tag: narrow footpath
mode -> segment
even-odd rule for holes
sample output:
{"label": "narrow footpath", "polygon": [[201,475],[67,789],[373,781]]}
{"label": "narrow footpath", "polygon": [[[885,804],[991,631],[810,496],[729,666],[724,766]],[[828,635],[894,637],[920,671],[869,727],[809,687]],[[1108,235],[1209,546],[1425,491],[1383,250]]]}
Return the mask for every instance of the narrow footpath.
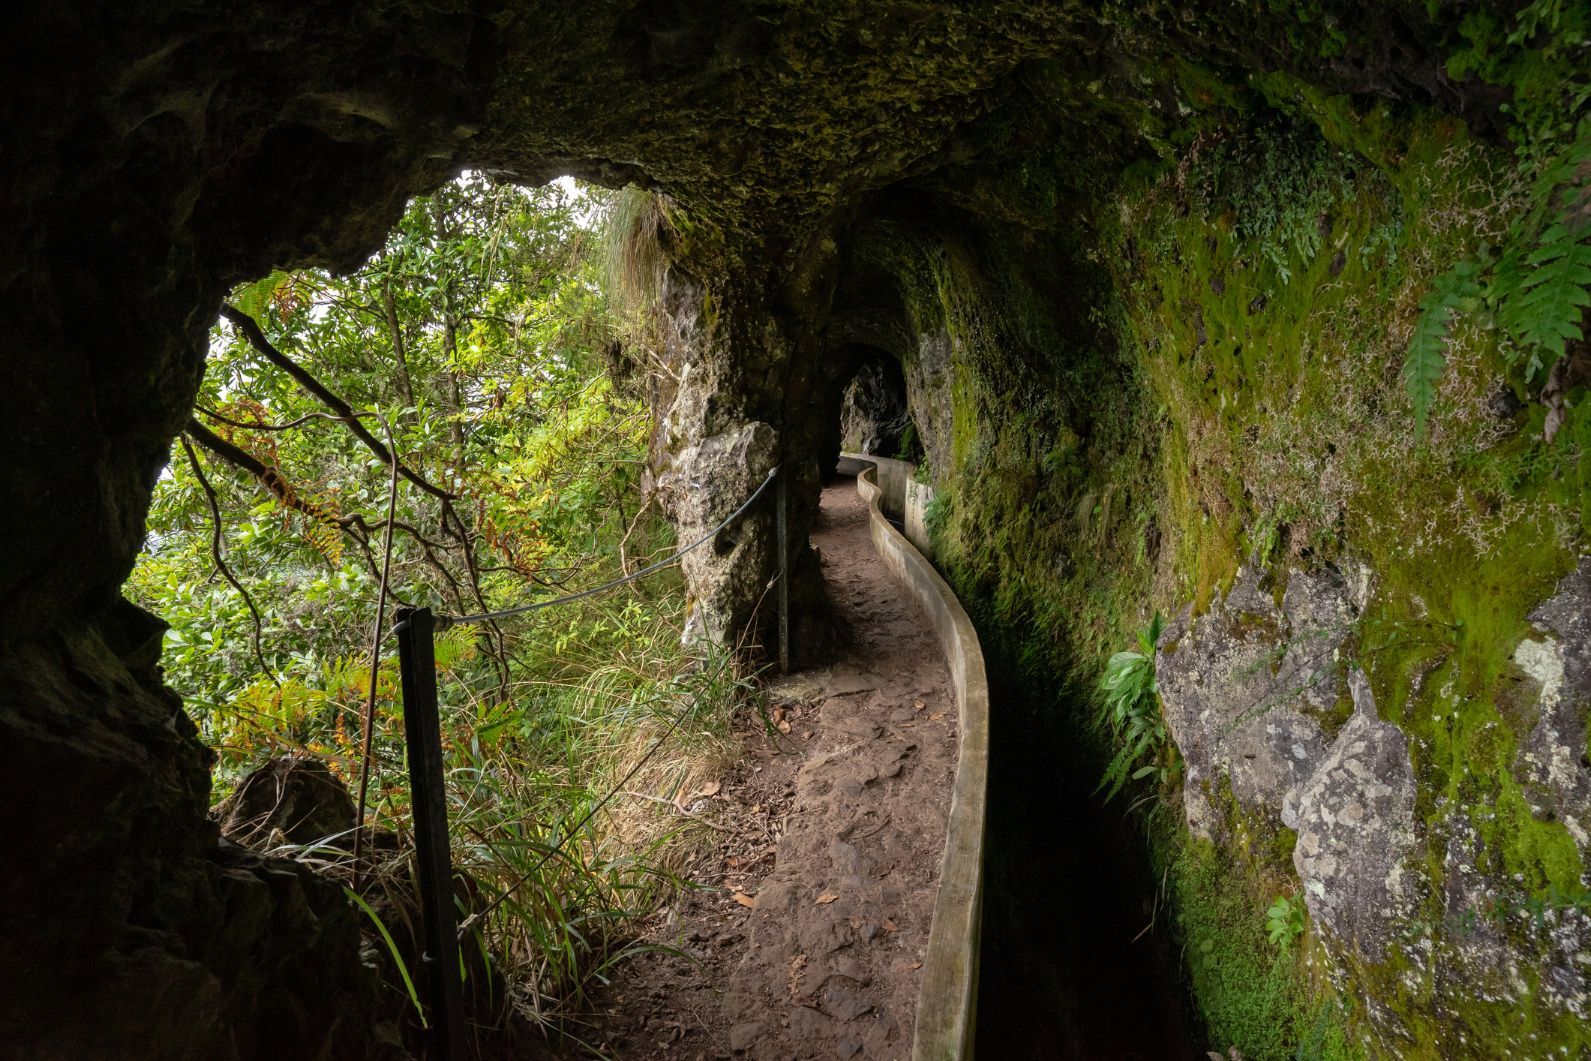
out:
{"label": "narrow footpath", "polygon": [[950,674],[926,616],[879,560],[868,537],[868,510],[848,478],[825,488],[813,537],[841,627],[842,657],[829,667],[788,676],[770,688],[768,724],[753,716],[742,733],[746,755],[713,797],[712,818],[725,826],[718,846],[698,863],[701,889],[686,892],[660,920],[650,942],[678,947],[691,958],[652,954],[627,963],[603,997],[592,1046],[621,1061],[652,1059],[897,1059],[909,1057],[916,1000],[938,883],[958,743],[957,710]]}

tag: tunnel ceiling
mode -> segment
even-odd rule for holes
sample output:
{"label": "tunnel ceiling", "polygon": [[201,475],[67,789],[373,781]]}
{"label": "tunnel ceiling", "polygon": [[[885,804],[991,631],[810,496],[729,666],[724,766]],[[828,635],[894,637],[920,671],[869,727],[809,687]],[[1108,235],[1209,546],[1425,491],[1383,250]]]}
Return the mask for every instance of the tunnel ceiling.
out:
{"label": "tunnel ceiling", "polygon": [[[1087,192],[1089,167],[1178,150],[1185,113],[1207,102],[1178,75],[1189,60],[1232,71],[1286,68],[1327,87],[1440,105],[1489,130],[1500,102],[1492,88],[1449,80],[1437,58],[1465,10],[1447,8],[1435,26],[1421,3],[1312,5],[1307,22],[1264,5],[977,2],[447,5],[147,5],[111,12],[84,4],[35,5],[11,28],[8,67],[15,71],[4,126],[6,304],[24,307],[10,337],[22,386],[19,450],[0,480],[4,495],[25,510],[55,507],[62,524],[24,533],[0,572],[0,590],[42,615],[102,607],[127,572],[141,537],[145,495],[196,387],[205,333],[224,287],[283,265],[355,265],[377,245],[407,199],[471,165],[537,182],[565,172],[610,184],[636,180],[661,189],[686,206],[691,222],[677,255],[700,268],[778,273],[856,220],[882,192],[903,182],[966,210],[1036,227],[1056,222],[1071,195]],[[1048,153],[1071,159],[1063,180],[1025,189],[1023,159]],[[80,439],[80,452],[63,452],[59,437]]]}

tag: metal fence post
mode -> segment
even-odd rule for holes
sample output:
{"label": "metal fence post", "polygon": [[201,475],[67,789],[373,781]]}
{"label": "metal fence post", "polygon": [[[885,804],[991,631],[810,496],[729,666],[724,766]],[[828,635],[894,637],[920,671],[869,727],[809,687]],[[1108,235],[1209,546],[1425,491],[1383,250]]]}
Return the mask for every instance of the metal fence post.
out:
{"label": "metal fence post", "polygon": [[396,625],[416,850],[424,928],[424,952],[421,971],[426,988],[433,1061],[465,1061],[464,1035],[455,902],[451,871],[447,813],[437,699],[433,613],[428,609],[399,609]]}
{"label": "metal fence post", "polygon": [[781,673],[788,674],[790,669],[790,648],[788,567],[789,555],[787,517],[787,468],[779,470],[776,486],[776,498],[777,546],[779,553],[778,603],[779,660]]}

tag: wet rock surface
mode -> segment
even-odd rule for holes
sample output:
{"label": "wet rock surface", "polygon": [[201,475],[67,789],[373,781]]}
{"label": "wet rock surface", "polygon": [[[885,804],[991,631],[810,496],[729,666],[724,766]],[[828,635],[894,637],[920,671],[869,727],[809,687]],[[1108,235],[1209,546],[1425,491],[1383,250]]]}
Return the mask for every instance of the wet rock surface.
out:
{"label": "wet rock surface", "polygon": [[845,392],[840,420],[844,448],[851,452],[914,460],[919,459],[920,443],[905,434],[911,422],[907,407],[906,384],[899,364],[892,359],[876,358],[864,362]]}

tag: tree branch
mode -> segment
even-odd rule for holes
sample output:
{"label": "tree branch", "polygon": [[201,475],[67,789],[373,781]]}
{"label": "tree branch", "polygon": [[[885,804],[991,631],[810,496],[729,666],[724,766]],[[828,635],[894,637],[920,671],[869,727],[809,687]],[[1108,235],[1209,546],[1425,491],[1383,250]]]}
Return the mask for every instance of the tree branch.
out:
{"label": "tree branch", "polygon": [[228,305],[222,305],[220,312],[221,316],[236,326],[247,341],[265,358],[290,376],[303,388],[333,411],[362,443],[385,464],[396,465],[399,474],[416,487],[444,501],[454,500],[457,496],[433,484],[397,460],[390,450],[363,425],[354,409],[342,398],[323,384],[314,376],[272,345],[253,318]]}
{"label": "tree branch", "polygon": [[279,690],[282,684],[266,662],[262,650],[262,619],[250,595],[225,562],[222,551],[222,520],[217,496],[205,473],[188,439],[185,435],[181,441],[195,476],[207,499],[212,517],[211,554],[216,567],[243,599],[251,615],[253,626],[253,639],[252,644],[255,657],[263,673]]}

